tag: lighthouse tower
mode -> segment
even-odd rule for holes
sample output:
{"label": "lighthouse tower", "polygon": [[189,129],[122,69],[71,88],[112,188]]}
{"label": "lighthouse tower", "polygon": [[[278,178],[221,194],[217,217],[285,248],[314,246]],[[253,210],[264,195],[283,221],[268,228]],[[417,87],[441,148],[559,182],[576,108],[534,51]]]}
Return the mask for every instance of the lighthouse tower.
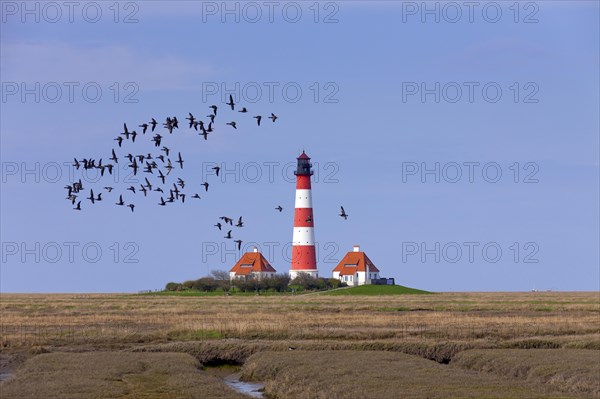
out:
{"label": "lighthouse tower", "polygon": [[297,169],[294,173],[296,176],[296,189],[292,256],[292,261],[290,275],[292,279],[296,277],[298,273],[305,273],[309,274],[313,277],[318,277],[314,236],[314,222],[312,206],[311,185],[311,179],[312,173],[310,159],[304,152],[297,159]]}

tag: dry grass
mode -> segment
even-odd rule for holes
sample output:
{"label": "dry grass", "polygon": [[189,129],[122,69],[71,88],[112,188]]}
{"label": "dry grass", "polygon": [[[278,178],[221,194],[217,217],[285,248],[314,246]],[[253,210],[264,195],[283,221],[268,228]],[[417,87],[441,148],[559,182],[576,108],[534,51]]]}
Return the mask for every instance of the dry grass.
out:
{"label": "dry grass", "polygon": [[55,353],[38,355],[25,362],[15,377],[0,384],[0,389],[3,398],[54,399],[110,398],[143,399],[159,398],[163,399],[188,398],[242,399],[247,397],[229,389],[219,379],[198,370],[198,363],[193,357],[183,354],[158,354],[124,353],[94,352],[90,353]]}
{"label": "dry grass", "polygon": [[265,351],[288,351],[290,347],[307,351],[339,350],[400,352],[415,355],[441,363],[448,363],[456,353],[476,347],[468,343],[444,342],[397,341],[389,340],[359,341],[331,340],[279,340],[275,341],[227,339],[228,340],[191,342],[191,341],[160,344],[139,345],[128,350],[139,352],[179,352],[191,354],[204,364],[209,363],[225,363],[241,365],[253,354]]}
{"label": "dry grass", "polygon": [[[597,292],[584,293],[449,293],[430,295],[368,296],[339,296],[317,295],[295,296],[221,296],[189,297],[146,295],[34,295],[0,294],[0,373],[9,372],[25,359],[44,352],[117,351],[125,356],[138,352],[178,352],[191,355],[203,364],[224,363],[240,364],[262,352],[278,352],[282,356],[302,351],[317,356],[322,352],[379,352],[383,356],[402,356],[399,351],[446,364],[463,351],[471,349],[529,349],[562,348],[593,349],[600,355],[600,302]],[[433,367],[451,368],[459,386],[469,373],[476,376],[483,373],[445,366],[425,361]],[[335,384],[336,377],[325,373],[319,383],[323,386]],[[577,392],[578,379],[565,379],[564,384],[574,384],[568,392]],[[381,389],[394,387],[394,382],[383,378]],[[494,393],[477,391],[477,387],[473,387],[473,398]],[[21,370],[16,376],[23,381],[32,376]],[[487,375],[481,378],[504,379],[499,376]],[[558,359],[567,352],[556,349]],[[62,379],[60,368],[54,379]],[[538,383],[529,380],[518,382],[523,384]],[[286,382],[292,389],[295,383],[291,380]],[[291,345],[299,351],[287,351]],[[135,353],[141,356],[151,353]]]}
{"label": "dry grass", "polygon": [[[490,344],[509,343],[532,338],[552,341],[561,346],[577,343],[580,347],[593,346],[599,331],[600,304],[597,293],[457,293],[449,294],[372,297],[340,297],[319,295],[272,297],[172,297],[141,295],[0,295],[0,311],[2,315],[1,342],[4,348],[38,345],[122,344],[235,338],[240,339],[289,340],[381,340],[434,342],[444,340]],[[559,337],[572,337],[565,340]]]}
{"label": "dry grass", "polygon": [[265,391],[270,398],[322,399],[334,398],[339,399],[456,398],[539,398],[576,397],[549,392],[543,385],[508,380],[492,375],[475,373],[464,370],[447,367],[418,357],[397,353],[364,351],[360,352],[338,351],[308,352],[302,351],[285,352],[263,352],[250,357],[243,368],[243,377],[250,380],[257,380],[265,382]]}
{"label": "dry grass", "polygon": [[587,395],[596,398],[600,398],[600,352],[593,350],[585,350],[569,349],[553,350],[543,349],[531,351],[518,350],[495,350],[469,350],[458,354],[451,362],[451,366],[470,370],[487,372],[511,379],[523,380],[550,385],[561,391]]}

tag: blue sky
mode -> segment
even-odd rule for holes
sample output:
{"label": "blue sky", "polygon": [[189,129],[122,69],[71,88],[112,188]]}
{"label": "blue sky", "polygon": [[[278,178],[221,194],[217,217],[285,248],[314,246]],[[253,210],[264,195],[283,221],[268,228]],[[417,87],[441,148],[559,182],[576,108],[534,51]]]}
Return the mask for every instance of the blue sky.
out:
{"label": "blue sky", "polygon": [[[599,6],[595,1],[477,2],[471,16],[462,3],[428,3],[428,14],[420,2],[263,2],[180,2],[152,1],[77,3],[70,22],[69,9],[60,3],[60,15],[47,3],[29,2],[29,15],[19,2],[2,2],[1,34],[1,140],[2,182],[0,198],[2,255],[0,287],[2,292],[127,292],[162,288],[166,282],[198,278],[213,270],[228,270],[240,255],[214,226],[220,216],[244,216],[245,226],[232,232],[249,247],[257,243],[278,271],[288,271],[295,186],[290,165],[304,148],[315,164],[313,195],[319,272],[326,277],[353,244],[359,244],[381,271],[403,285],[439,291],[599,290]],[[175,114],[182,123],[172,136],[162,130],[167,146],[182,153],[186,166],[170,175],[186,180],[187,203],[160,207],[158,192],[145,199],[124,189],[130,185],[125,168],[115,177],[84,176],[85,195],[109,185],[116,189],[95,206],[83,198],[80,213],[65,199],[72,157],[108,160],[112,148],[120,155],[154,152],[149,133],[119,150],[114,140],[125,121],[131,129],[153,117],[161,122]],[[188,111],[207,120],[211,103],[220,105],[215,131],[206,142],[183,123]],[[249,114],[232,113],[223,102],[230,90]],[[114,205],[120,193],[136,205],[135,212]],[[277,123],[264,119],[259,129],[250,116],[278,114]],[[229,173],[206,176],[215,162]],[[342,204],[350,216],[346,222],[337,215]],[[212,184],[207,194],[200,184],[206,179]],[[237,131],[224,124],[236,119]],[[197,191],[203,199],[189,199]]]}

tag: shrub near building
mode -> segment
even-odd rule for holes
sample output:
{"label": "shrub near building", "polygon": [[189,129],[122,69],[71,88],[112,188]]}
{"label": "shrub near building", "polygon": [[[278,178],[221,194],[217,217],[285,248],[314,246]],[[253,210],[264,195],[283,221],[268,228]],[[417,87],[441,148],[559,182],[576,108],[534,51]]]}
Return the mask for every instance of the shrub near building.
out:
{"label": "shrub near building", "polygon": [[304,273],[300,273],[294,280],[290,280],[290,276],[286,273],[280,273],[267,278],[261,278],[250,276],[243,278],[229,280],[217,279],[213,277],[205,277],[195,280],[189,280],[182,283],[171,282],[166,285],[165,291],[188,291],[211,292],[219,291],[228,292],[270,292],[277,293],[325,290],[346,286],[346,284],[336,279],[330,278],[316,278]]}
{"label": "shrub near building", "polygon": [[307,291],[326,290],[338,288],[347,286],[348,285],[335,278],[327,278],[313,277],[306,273],[298,273],[296,277],[290,283],[290,287],[292,290],[297,292],[302,291]]}

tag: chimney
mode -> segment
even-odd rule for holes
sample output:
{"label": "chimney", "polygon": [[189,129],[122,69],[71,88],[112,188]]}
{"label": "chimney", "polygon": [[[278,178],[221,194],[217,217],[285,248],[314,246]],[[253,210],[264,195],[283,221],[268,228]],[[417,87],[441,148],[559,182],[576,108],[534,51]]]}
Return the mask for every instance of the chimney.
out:
{"label": "chimney", "polygon": [[360,252],[360,246],[358,245],[354,245],[353,247],[353,251],[356,252]]}
{"label": "chimney", "polygon": [[256,252],[254,253],[258,252],[258,249],[255,245],[253,248],[253,252]]}

